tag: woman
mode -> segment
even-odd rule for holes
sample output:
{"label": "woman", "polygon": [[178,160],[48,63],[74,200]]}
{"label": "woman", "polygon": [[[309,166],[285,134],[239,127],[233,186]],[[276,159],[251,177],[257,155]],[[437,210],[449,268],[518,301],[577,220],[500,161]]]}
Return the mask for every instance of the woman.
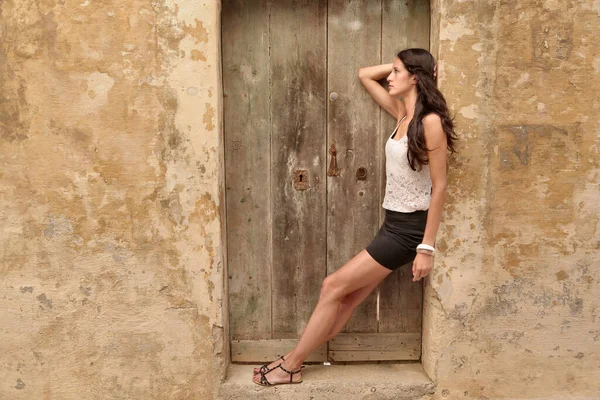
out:
{"label": "woman", "polygon": [[[444,97],[436,87],[436,65],[433,56],[425,49],[407,49],[398,53],[393,63],[359,69],[359,79],[375,101],[399,122],[386,144],[386,188],[383,206],[386,210],[384,223],[373,241],[362,251],[323,282],[319,301],[296,347],[284,357],[254,370],[253,382],[264,385],[302,382],[302,363],[310,353],[323,343],[335,337],[344,327],[355,309],[388,274],[412,260],[413,283],[424,277],[432,270],[436,236],[444,206],[447,182],[446,171],[447,149],[453,152],[456,136]],[[389,87],[388,92],[377,81],[386,76]]]}

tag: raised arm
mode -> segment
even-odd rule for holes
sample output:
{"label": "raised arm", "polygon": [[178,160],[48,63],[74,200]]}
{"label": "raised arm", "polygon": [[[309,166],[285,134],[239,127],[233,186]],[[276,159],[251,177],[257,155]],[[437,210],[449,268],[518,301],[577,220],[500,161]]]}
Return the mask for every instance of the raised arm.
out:
{"label": "raised arm", "polygon": [[406,114],[406,110],[403,101],[399,100],[392,96],[390,96],[387,90],[379,84],[378,80],[386,77],[392,72],[393,64],[389,63],[390,64],[385,64],[361,68],[358,70],[358,76],[361,82],[368,92],[376,102],[378,104],[390,114],[398,120]]}

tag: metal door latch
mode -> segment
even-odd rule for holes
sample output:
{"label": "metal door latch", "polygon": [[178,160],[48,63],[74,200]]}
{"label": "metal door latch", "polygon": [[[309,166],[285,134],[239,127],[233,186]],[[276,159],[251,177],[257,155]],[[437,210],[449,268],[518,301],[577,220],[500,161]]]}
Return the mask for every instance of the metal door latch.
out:
{"label": "metal door latch", "polygon": [[329,152],[332,156],[327,174],[329,176],[339,176],[340,171],[337,167],[337,158],[336,160],[337,151],[335,145],[336,144],[332,144],[329,150]]}

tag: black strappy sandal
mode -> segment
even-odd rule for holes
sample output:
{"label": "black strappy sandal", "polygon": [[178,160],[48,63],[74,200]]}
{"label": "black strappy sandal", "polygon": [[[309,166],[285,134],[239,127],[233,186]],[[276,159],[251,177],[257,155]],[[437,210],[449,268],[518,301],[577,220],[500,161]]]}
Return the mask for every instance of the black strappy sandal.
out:
{"label": "black strappy sandal", "polygon": [[[276,366],[272,368],[270,369],[269,370],[268,365],[272,362],[267,362],[267,363],[261,366],[260,369],[254,374],[258,373],[262,373],[265,374],[278,367]],[[279,359],[283,360],[282,362],[286,360],[282,354],[279,358]]]}
{"label": "black strappy sandal", "polygon": [[281,362],[277,367],[272,368],[269,372],[277,368],[281,368],[282,370],[290,375],[290,380],[289,382],[285,382],[273,383],[269,382],[266,377],[266,373],[260,373],[261,376],[259,384],[253,380],[254,383],[264,386],[272,386],[284,384],[289,384],[287,383],[294,384],[300,383],[304,380],[302,378],[298,381],[293,381],[293,375],[301,372],[303,368],[305,368],[304,364],[301,367],[298,371],[294,371],[294,372],[289,371],[283,367]]}

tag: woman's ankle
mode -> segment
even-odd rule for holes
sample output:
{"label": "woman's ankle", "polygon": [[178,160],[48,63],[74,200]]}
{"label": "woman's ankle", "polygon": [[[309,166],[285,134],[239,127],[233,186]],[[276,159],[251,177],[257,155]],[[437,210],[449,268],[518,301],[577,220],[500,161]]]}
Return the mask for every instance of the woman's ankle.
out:
{"label": "woman's ankle", "polygon": [[290,353],[289,355],[285,357],[285,361],[282,363],[285,368],[291,371],[295,371],[301,368],[303,360],[296,358],[293,353]]}

